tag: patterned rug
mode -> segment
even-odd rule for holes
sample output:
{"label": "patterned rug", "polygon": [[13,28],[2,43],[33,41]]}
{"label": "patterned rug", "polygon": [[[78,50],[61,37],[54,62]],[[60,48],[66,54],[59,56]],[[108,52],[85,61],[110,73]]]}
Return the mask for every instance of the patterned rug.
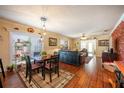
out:
{"label": "patterned rug", "polygon": [[88,56],[87,58],[86,56],[85,63],[87,64],[92,60],[93,56]]}
{"label": "patterned rug", "polygon": [[32,80],[30,84],[28,82],[28,77],[26,80],[25,76],[25,72],[24,71],[20,71],[18,72],[21,78],[25,84],[28,88],[63,88],[74,76],[75,75],[71,73],[64,70],[60,69],[60,73],[59,71],[60,75],[58,78],[57,74],[53,73],[52,76],[52,83],[49,82],[49,74],[46,74],[46,77],[44,81],[43,78],[41,74],[42,73],[33,74],[32,76]]}

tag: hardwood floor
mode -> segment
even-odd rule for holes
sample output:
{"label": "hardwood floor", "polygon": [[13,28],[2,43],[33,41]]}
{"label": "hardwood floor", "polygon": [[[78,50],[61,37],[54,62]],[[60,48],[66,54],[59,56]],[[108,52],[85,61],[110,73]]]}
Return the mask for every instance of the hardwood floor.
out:
{"label": "hardwood floor", "polygon": [[[67,88],[110,88],[111,86],[108,81],[108,79],[110,79],[115,80],[115,76],[114,73],[112,73],[108,71],[103,68],[102,69],[101,59],[99,58],[93,58],[88,64],[84,64],[79,67],[74,66],[72,65],[61,63],[60,64],[60,68],[61,68],[75,74],[74,78],[64,87]],[[4,87],[14,87],[14,88],[16,87],[21,88],[25,87],[18,75],[14,72],[7,74],[7,77],[4,83]]]}
{"label": "hardwood floor", "polygon": [[103,68],[102,69],[101,59],[99,58],[95,59],[97,58],[95,58],[91,60],[92,61],[87,64],[82,65],[78,68],[79,67],[75,67],[70,65],[61,64],[61,68],[65,69],[75,74],[76,74],[74,78],[64,87],[69,88],[103,88],[107,87],[107,88],[111,87],[111,86],[108,81],[108,79],[110,79],[115,80],[115,76],[114,73],[112,73],[108,71]]}
{"label": "hardwood floor", "polygon": [[21,80],[17,73],[13,71],[13,72],[6,73],[6,77],[3,81],[3,86],[6,88],[25,88],[26,87]]}

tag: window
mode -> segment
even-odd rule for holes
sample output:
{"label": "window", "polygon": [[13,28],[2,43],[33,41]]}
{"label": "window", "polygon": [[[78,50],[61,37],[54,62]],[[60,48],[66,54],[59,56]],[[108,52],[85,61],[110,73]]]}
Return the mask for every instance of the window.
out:
{"label": "window", "polygon": [[66,40],[62,40],[64,39],[60,40],[60,43],[61,49],[66,50],[67,50],[69,46],[68,47],[69,42]]}
{"label": "window", "polygon": [[81,41],[81,49],[88,47],[87,46],[87,41]]}
{"label": "window", "polygon": [[37,52],[39,52],[40,53],[42,49],[42,44],[41,40],[39,36],[37,36],[27,33],[15,32],[11,32],[10,41],[11,42],[10,49],[10,54],[11,52],[10,57],[11,63],[16,63],[14,62],[19,63],[20,63],[24,60],[24,56],[26,55],[30,55],[32,59],[34,57],[34,53]]}
{"label": "window", "polygon": [[92,53],[93,51],[93,44],[94,43],[90,42],[88,44],[88,52]]}
{"label": "window", "polygon": [[81,41],[81,46],[80,46],[82,51],[83,48],[86,48],[87,49],[89,53],[94,53],[94,52],[96,49],[96,40],[83,40],[85,41]]}

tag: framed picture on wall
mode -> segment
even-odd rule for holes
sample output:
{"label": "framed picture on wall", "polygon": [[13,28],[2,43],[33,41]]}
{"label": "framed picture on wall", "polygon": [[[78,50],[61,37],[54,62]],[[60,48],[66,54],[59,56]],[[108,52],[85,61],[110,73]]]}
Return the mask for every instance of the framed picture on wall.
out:
{"label": "framed picture on wall", "polygon": [[49,38],[49,46],[57,46],[57,38]]}
{"label": "framed picture on wall", "polygon": [[99,46],[109,46],[109,40],[99,40],[98,43]]}

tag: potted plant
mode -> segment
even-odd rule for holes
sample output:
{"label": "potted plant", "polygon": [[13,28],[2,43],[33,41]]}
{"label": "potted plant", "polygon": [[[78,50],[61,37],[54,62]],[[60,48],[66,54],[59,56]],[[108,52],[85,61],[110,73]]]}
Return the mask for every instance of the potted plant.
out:
{"label": "potted plant", "polygon": [[12,72],[15,67],[15,64],[10,64],[12,65],[7,66],[7,72]]}
{"label": "potted plant", "polygon": [[43,56],[41,57],[46,57],[47,53],[46,51],[42,51],[41,55]]}
{"label": "potted plant", "polygon": [[54,55],[58,55],[58,52],[56,51],[55,50]]}

